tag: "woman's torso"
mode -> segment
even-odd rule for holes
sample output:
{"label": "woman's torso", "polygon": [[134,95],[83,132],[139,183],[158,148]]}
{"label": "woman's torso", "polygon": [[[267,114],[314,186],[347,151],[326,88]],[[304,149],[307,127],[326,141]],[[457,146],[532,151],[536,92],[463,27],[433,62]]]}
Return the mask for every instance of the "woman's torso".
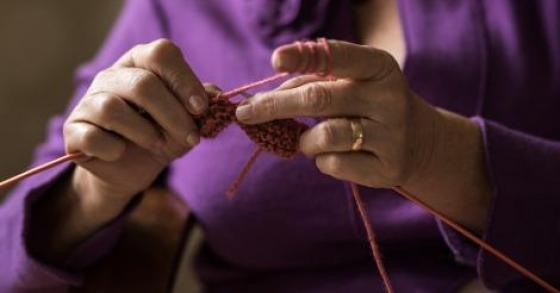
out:
{"label": "woman's torso", "polygon": [[[353,292],[381,292],[382,287],[373,264],[365,236],[346,186],[341,182],[319,173],[312,161],[302,156],[287,161],[267,154],[261,156],[243,183],[235,199],[230,200],[223,194],[236,177],[252,151],[254,146],[238,127],[232,125],[215,139],[205,141],[188,155],[172,165],[170,176],[170,185],[185,198],[205,230],[206,243],[199,259],[200,276],[210,291],[277,292],[335,292],[346,290]],[[314,1],[296,0],[271,2],[263,0],[195,1],[178,1],[169,1],[166,10],[170,36],[182,49],[198,75],[204,80],[228,89],[272,74],[269,58],[274,46],[299,39],[323,36],[357,42],[362,38],[368,40],[363,31],[361,37],[354,28],[352,7],[349,1]],[[470,1],[452,7],[442,3],[431,6],[404,0],[399,2],[407,50],[400,46],[385,46],[402,57],[404,70],[414,90],[431,102],[466,115],[473,115],[485,111],[490,115],[501,115],[499,88],[483,86],[488,80],[488,46],[482,17],[475,16],[480,5]],[[398,292],[448,292],[474,276],[473,269],[457,263],[446,246],[434,220],[420,209],[390,191],[362,188],[384,257]],[[453,25],[454,36],[450,34],[447,25]],[[434,25],[430,31],[419,24]],[[480,98],[493,92],[494,98]],[[445,39],[434,43],[439,36]],[[371,33],[379,41],[376,31]]]}

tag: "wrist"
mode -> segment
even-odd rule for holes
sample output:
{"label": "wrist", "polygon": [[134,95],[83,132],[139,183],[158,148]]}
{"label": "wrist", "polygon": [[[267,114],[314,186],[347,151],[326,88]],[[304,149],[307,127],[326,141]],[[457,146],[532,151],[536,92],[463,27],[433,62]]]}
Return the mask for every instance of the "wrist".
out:
{"label": "wrist", "polygon": [[74,197],[75,209],[74,209],[81,219],[86,230],[98,227],[112,220],[120,214],[134,196],[134,194],[128,194],[114,190],[108,187],[91,173],[87,170],[80,167],[77,167],[73,174],[71,182],[71,190],[70,195]]}
{"label": "wrist", "polygon": [[439,160],[438,157],[443,148],[442,143],[445,139],[445,118],[439,110],[426,102],[422,98],[414,96],[415,104],[413,113],[413,120],[411,129],[412,137],[412,148],[411,153],[413,154],[412,167],[409,177],[402,186],[405,188],[418,185],[430,178],[433,174],[433,169],[436,168],[435,163]]}
{"label": "wrist", "polygon": [[425,134],[428,141],[421,146],[432,150],[425,150],[426,155],[422,167],[415,172],[412,180],[408,181],[404,188],[413,193],[417,194],[431,206],[446,214],[473,231],[481,233],[487,216],[491,198],[491,189],[484,159],[483,143],[478,125],[466,117],[441,109],[432,107],[435,113],[433,120],[431,135]]}

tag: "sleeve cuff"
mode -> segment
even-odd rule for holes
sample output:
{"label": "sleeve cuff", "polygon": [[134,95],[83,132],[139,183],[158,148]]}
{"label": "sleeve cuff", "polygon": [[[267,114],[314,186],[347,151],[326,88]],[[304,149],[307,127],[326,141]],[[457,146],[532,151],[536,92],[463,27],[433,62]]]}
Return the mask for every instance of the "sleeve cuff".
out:
{"label": "sleeve cuff", "polygon": [[141,201],[142,196],[140,195],[134,198],[118,216],[76,247],[69,255],[66,260],[64,265],[68,270],[79,271],[84,269],[92,265],[110,252],[116,245],[122,233],[129,215]]}
{"label": "sleeve cuff", "polygon": [[82,280],[79,274],[65,270],[61,268],[54,267],[39,260],[30,253],[26,244],[28,237],[27,227],[31,217],[29,213],[30,207],[34,203],[47,194],[48,189],[60,178],[64,176],[73,169],[72,163],[65,163],[50,170],[37,175],[33,178],[22,183],[18,189],[18,193],[23,199],[21,208],[14,209],[14,211],[20,210],[17,216],[15,229],[20,231],[20,237],[15,237],[14,250],[14,265],[13,272],[16,274],[14,282],[14,286],[19,289],[32,290],[40,290],[56,288],[63,288],[67,286],[76,286],[80,284]]}
{"label": "sleeve cuff", "polygon": [[[557,264],[560,259],[559,246],[560,248],[560,222],[557,215],[560,210],[560,201],[558,197],[560,182],[557,177],[560,172],[560,143],[532,136],[479,117],[470,119],[479,125],[482,133],[487,165],[494,188],[494,194],[483,239],[530,270],[548,281],[560,279],[560,273]],[[438,225],[444,239],[459,262],[476,266],[481,279],[487,287],[492,289],[517,288],[536,288],[532,282],[515,271],[506,264],[439,221]]]}
{"label": "sleeve cuff", "polygon": [[71,251],[61,267],[54,266],[43,261],[32,255],[26,244],[29,236],[28,224],[33,221],[33,216],[30,212],[32,205],[48,194],[48,190],[59,180],[73,170],[73,163],[67,163],[41,174],[31,182],[27,193],[24,197],[23,218],[20,222],[22,234],[16,247],[18,261],[16,271],[18,275],[17,283],[28,289],[36,289],[53,288],[63,286],[79,286],[82,282],[81,271],[97,262],[114,248],[121,235],[128,216],[140,202],[141,196],[134,198],[119,216],[93,234]]}
{"label": "sleeve cuff", "polygon": [[462,264],[470,266],[476,266],[477,262],[476,261],[480,252],[480,248],[474,243],[457,232],[438,219],[436,219],[437,226],[445,242],[450,249],[454,256],[456,262]]}

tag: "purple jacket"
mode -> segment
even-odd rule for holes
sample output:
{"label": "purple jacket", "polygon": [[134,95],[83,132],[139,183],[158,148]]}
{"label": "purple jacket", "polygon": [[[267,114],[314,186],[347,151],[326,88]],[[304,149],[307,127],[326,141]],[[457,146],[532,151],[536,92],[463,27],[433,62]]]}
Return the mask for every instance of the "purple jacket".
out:
{"label": "purple jacket", "polygon": [[[560,279],[560,62],[560,2],[553,0],[516,1],[500,0],[486,1],[400,0],[399,7],[403,22],[408,53],[404,71],[415,91],[433,104],[470,117],[480,125],[483,133],[488,167],[496,190],[484,239],[547,279],[558,283]],[[206,233],[206,243],[198,261],[198,271],[209,292],[381,292],[382,287],[371,258],[365,235],[348,191],[343,183],[319,173],[311,161],[302,156],[287,161],[268,154],[261,156],[233,201],[223,195],[254,147],[240,129],[233,124],[216,139],[203,141],[196,149],[170,166],[168,185],[180,194],[193,210]],[[254,0],[129,0],[111,34],[95,59],[79,70],[76,81],[76,92],[66,114],[83,94],[96,72],[111,65],[119,56],[134,45],[166,36],[177,43],[201,80],[214,83],[226,89],[270,75],[269,57],[275,46],[300,39],[320,36],[356,41],[351,15],[351,1],[319,0],[292,0],[276,1]],[[419,208],[388,190],[362,188],[396,292],[451,292],[478,275],[488,287],[507,291],[528,290],[532,285],[509,267],[449,230]],[[32,232],[27,227],[34,217],[28,211],[39,198],[48,194],[49,187],[73,166],[67,164],[21,183],[0,210],[0,292],[35,290],[57,292],[80,283],[80,271],[110,251],[119,236],[119,220],[102,229],[77,249],[64,267],[52,268],[28,252],[25,242]],[[64,115],[51,120],[47,141],[37,149],[35,159],[36,165],[64,154],[61,127]]]}

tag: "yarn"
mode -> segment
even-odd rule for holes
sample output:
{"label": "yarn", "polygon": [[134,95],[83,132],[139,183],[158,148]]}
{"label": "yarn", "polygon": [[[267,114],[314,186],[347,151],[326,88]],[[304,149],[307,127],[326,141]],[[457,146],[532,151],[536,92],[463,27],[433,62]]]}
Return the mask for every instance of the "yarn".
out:
{"label": "yarn", "polygon": [[[308,126],[292,119],[283,119],[255,125],[250,125],[238,123],[240,127],[257,146],[249,160],[245,165],[237,178],[227,190],[226,195],[231,198],[235,196],[243,180],[246,176],[254,163],[263,150],[284,158],[291,158],[298,153],[299,138],[304,131],[308,129]],[[199,128],[201,136],[205,138],[214,138],[230,124],[237,121],[235,113],[237,105],[227,99],[241,93],[246,90],[265,83],[257,82],[226,93],[210,97],[208,109],[205,114],[194,118]],[[286,75],[282,74],[263,80],[270,82]]]}
{"label": "yarn", "polygon": [[[291,158],[298,153],[299,137],[309,127],[292,119],[283,119],[257,125],[238,124],[256,145],[254,152],[241,171],[239,176],[226,193],[231,197],[237,192],[242,180],[248,173],[260,154],[265,151],[284,158]],[[208,113],[194,118],[200,129],[201,136],[208,138],[214,138],[229,125],[237,122],[235,115],[237,104],[230,102],[229,98],[239,95],[248,90],[288,76],[288,73],[281,73],[256,82],[251,83],[210,98]],[[446,216],[422,201],[416,196],[400,187],[395,187],[391,189],[423,208],[424,210],[448,225],[457,232],[468,238],[524,276],[533,281],[549,292],[560,293],[559,290],[543,279],[499,250],[472,233]],[[333,80],[332,71],[332,54],[331,49],[326,39],[322,38],[315,42],[295,43],[302,54],[306,53],[304,48],[308,48],[313,56],[307,59],[309,63],[299,72],[306,73],[314,73],[329,77]],[[371,223],[357,185],[353,183],[349,183],[359,214],[364,225],[375,262],[387,292],[393,292],[392,286],[382,260]],[[6,188],[22,180],[66,162],[86,157],[83,153],[75,152],[63,156],[10,178],[0,182],[0,189]],[[327,58],[326,69],[322,72],[316,72],[319,67],[319,58],[316,54],[322,49]]]}
{"label": "yarn", "polygon": [[63,163],[86,156],[80,152],[74,152],[76,153],[67,154],[58,158],[38,166],[23,172],[17,175],[0,182],[0,190],[7,188],[25,179],[55,167]]}
{"label": "yarn", "polygon": [[[251,125],[239,123],[240,127],[254,143],[263,149],[278,156],[285,158],[290,158],[298,153],[299,138],[304,131],[308,129],[308,126],[293,119],[282,119],[255,125]],[[225,95],[218,95],[210,98],[207,112],[203,115],[195,118],[195,120],[200,129],[201,136],[205,138],[214,138],[225,128],[230,124],[237,121],[235,114],[237,104],[232,103],[223,97]]]}
{"label": "yarn", "polygon": [[355,183],[348,182],[352,192],[353,197],[366,232],[371,251],[380,276],[383,282],[386,293],[393,293],[393,287],[386,269],[385,268],[381,253],[378,246],[372,224],[371,220],[368,216],[366,208],[360,193],[358,187]]}
{"label": "yarn", "polygon": [[232,184],[228,189],[225,194],[231,199],[236,195],[238,191],[242,181],[247,175],[250,170],[256,161],[259,155],[262,153],[263,149],[259,147],[256,147],[249,159],[244,166],[238,177]]}

